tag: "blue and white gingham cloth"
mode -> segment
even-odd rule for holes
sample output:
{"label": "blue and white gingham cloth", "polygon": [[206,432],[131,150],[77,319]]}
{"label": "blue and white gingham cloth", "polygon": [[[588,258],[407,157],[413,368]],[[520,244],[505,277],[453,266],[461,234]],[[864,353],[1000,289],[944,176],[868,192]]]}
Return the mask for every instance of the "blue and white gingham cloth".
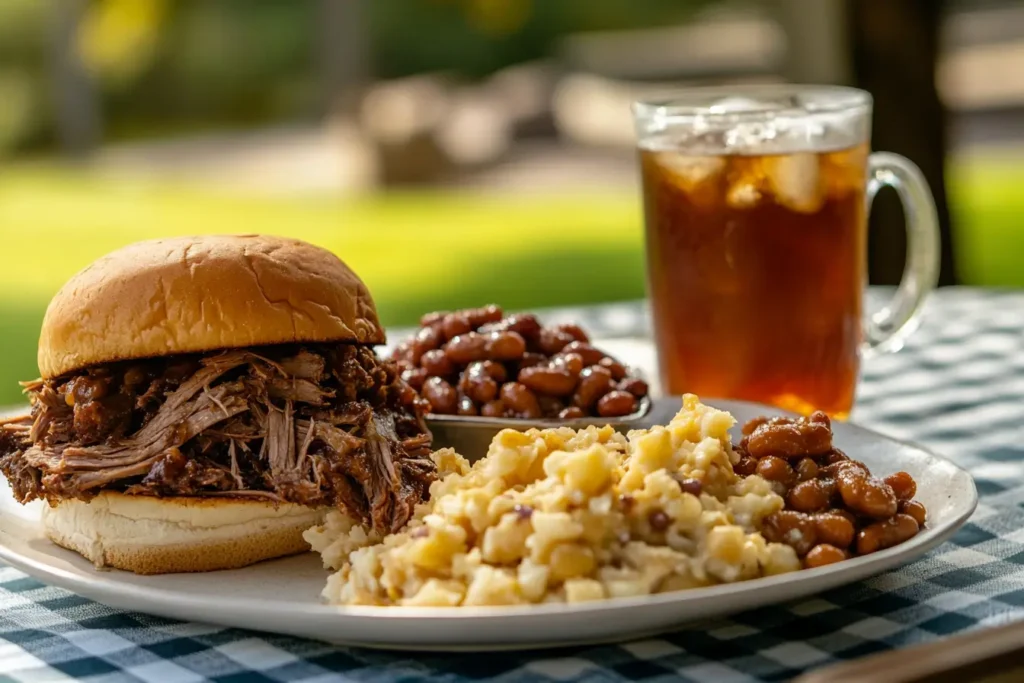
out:
{"label": "blue and white gingham cloth", "polygon": [[[1024,617],[1024,294],[954,289],[942,291],[930,300],[924,324],[902,352],[868,361],[854,419],[891,435],[920,442],[959,461],[975,475],[982,501],[975,515],[953,540],[916,562],[895,571],[792,604],[762,608],[729,619],[699,624],[658,638],[619,645],[567,648],[554,651],[474,654],[401,654],[343,648],[300,639],[187,623],[112,609],[41,583],[0,564],[0,681],[150,681],[157,683],[212,681],[370,681],[404,683],[421,680],[464,681],[733,681],[787,680],[811,668]],[[598,337],[643,335],[648,327],[643,306],[626,304],[553,314],[583,321]]]}

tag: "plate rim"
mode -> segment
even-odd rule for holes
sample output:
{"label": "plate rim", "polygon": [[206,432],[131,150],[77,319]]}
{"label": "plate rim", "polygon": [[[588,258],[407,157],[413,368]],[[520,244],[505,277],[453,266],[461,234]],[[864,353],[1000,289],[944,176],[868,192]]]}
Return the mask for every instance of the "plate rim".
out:
{"label": "plate rim", "polygon": [[[844,420],[844,426],[919,452],[944,463],[963,476],[969,484],[966,502],[956,515],[941,527],[929,529],[904,543],[885,550],[822,567],[699,588],[640,596],[619,597],[580,603],[559,603],[501,606],[423,607],[407,606],[330,605],[319,601],[306,603],[262,597],[258,599],[224,596],[217,601],[224,611],[251,615],[284,609],[295,617],[317,618],[330,616],[380,620],[488,620],[573,614],[582,616],[610,611],[648,607],[662,607],[699,599],[712,599],[789,584],[800,578],[813,578],[830,585],[814,591],[809,596],[874,575],[919,558],[955,534],[976,511],[979,501],[976,483],[970,472],[949,458],[915,442],[886,435],[874,429]],[[2,542],[9,534],[0,525],[0,560],[44,582],[86,597],[90,594],[118,592],[120,598],[130,598],[147,606],[143,611],[153,606],[172,606],[191,594],[164,588],[119,582],[117,570],[97,570],[94,575],[88,576],[15,552]],[[715,407],[729,405],[778,413],[787,412],[778,408],[748,401],[708,398],[705,404]],[[678,397],[660,397],[652,402],[651,413],[660,405]],[[835,579],[838,574],[856,575],[848,581]],[[330,572],[325,569],[324,584]]]}

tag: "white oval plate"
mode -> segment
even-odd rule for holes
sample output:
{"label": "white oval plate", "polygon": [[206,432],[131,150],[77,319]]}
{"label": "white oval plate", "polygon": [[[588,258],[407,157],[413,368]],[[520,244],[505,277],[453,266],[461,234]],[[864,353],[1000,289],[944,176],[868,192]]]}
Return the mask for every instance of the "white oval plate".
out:
{"label": "white oval plate", "polygon": [[[827,567],[737,583],[637,598],[626,598],[581,604],[491,608],[423,608],[331,607],[318,602],[327,577],[314,553],[270,562],[239,570],[184,575],[140,576],[118,571],[98,571],[82,557],[53,545],[41,534],[37,507],[15,505],[6,491],[0,498],[0,559],[36,578],[113,607],[155,614],[165,617],[307,637],[342,644],[381,648],[459,651],[534,648],[629,639],[654,634],[701,618],[718,617],[766,605],[805,597],[886,571],[916,558],[949,538],[974,511],[978,499],[971,475],[950,461],[923,449],[847,423],[834,424],[835,443],[849,455],[882,474],[906,470],[918,481],[918,498],[928,507],[928,528],[901,546]],[[708,403],[731,412],[741,424],[756,415],[779,414],[778,410],[747,403],[712,400]],[[650,424],[664,424],[679,409],[679,399],[660,399],[650,414]]]}

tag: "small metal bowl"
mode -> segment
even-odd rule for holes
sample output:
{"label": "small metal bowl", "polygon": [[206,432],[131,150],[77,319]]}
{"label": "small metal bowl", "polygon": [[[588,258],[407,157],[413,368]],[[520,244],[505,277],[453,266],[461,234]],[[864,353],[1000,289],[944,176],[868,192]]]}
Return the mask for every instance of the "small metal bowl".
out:
{"label": "small metal bowl", "polygon": [[644,427],[652,404],[649,396],[640,400],[638,410],[630,415],[614,418],[589,417],[565,420],[555,419],[542,419],[538,420],[428,414],[426,418],[427,424],[433,435],[433,449],[450,447],[471,462],[484,458],[495,435],[505,428],[523,431],[533,428],[546,429],[565,427],[580,429],[590,426],[611,426],[617,431],[625,433],[632,429]]}

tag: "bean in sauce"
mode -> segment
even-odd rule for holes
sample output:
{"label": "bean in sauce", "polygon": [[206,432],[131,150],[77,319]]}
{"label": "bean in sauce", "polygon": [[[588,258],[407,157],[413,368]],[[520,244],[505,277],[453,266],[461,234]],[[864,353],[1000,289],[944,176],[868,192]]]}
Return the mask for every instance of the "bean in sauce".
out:
{"label": "bean in sauce", "polygon": [[577,381],[567,370],[552,367],[534,366],[520,371],[518,381],[536,392],[556,397],[569,396],[575,388]]}
{"label": "bean in sauce", "polygon": [[456,337],[467,333],[473,330],[473,327],[465,314],[456,312],[445,316],[441,324],[441,329],[445,339],[450,340]]}
{"label": "bean in sauce", "polygon": [[485,359],[487,340],[483,335],[471,331],[456,336],[450,339],[444,347],[445,353],[452,362],[459,365],[467,365],[472,362]]}
{"label": "bean in sauce", "polygon": [[[397,345],[393,355],[407,384],[427,400],[433,412],[485,417],[578,419],[585,417],[616,418],[635,413],[650,390],[647,383],[631,374],[623,364],[590,343],[590,336],[577,324],[543,325],[534,315],[526,313],[506,315],[499,306],[489,305],[477,308],[429,313],[420,317],[421,329],[410,339]],[[426,389],[427,378],[441,378],[457,395],[453,404],[445,385],[434,382]],[[512,401],[502,399],[504,386],[511,383],[518,385],[509,390]],[[522,389],[529,390],[534,400],[522,398]]]}
{"label": "bean in sauce", "polygon": [[522,336],[515,332],[510,331],[496,332],[488,333],[486,340],[485,349],[486,356],[493,361],[511,361],[520,359],[526,351],[526,343]]}
{"label": "bean in sauce", "polygon": [[864,463],[853,460],[832,445],[831,423],[825,414],[816,414],[802,419],[761,417],[750,421],[742,427],[744,438],[736,447],[740,459],[733,469],[737,475],[746,476],[755,473],[772,482],[777,491],[781,488],[786,508],[764,519],[763,533],[767,540],[789,544],[802,557],[806,568],[818,567],[891,547],[916,535],[926,520],[926,507],[912,497],[918,492],[913,477],[905,472],[897,472],[883,478],[875,477]]}
{"label": "bean in sauce", "polygon": [[501,387],[500,396],[505,407],[517,415],[525,417],[538,417],[542,414],[537,395],[526,385],[516,382],[508,382]]}
{"label": "bean in sauce", "polygon": [[597,412],[600,417],[620,417],[635,413],[637,406],[637,402],[636,397],[625,391],[616,390],[608,393],[601,397],[597,403]]}
{"label": "bean in sauce", "polygon": [[848,554],[845,550],[827,543],[822,543],[817,545],[808,552],[803,562],[807,568],[814,568],[836,563],[848,558]]}
{"label": "bean in sauce", "polygon": [[426,380],[423,385],[422,393],[431,406],[431,410],[439,414],[455,414],[458,408],[458,393],[448,382],[439,377],[431,377]]}
{"label": "bean in sauce", "polygon": [[598,366],[591,366],[583,369],[579,375],[579,383],[572,399],[573,404],[585,410],[592,408],[600,398],[612,390],[613,384],[611,373],[605,368]]}
{"label": "bean in sauce", "polygon": [[897,514],[890,518],[866,527],[859,532],[857,539],[857,552],[862,555],[879,551],[899,544],[915,536],[919,530],[919,525],[913,517],[903,514]]}
{"label": "bean in sauce", "polygon": [[433,349],[424,353],[420,362],[422,370],[424,370],[428,376],[434,376],[445,377],[454,373],[455,367],[445,352],[440,349]]}
{"label": "bean in sauce", "polygon": [[556,354],[563,350],[566,346],[574,341],[572,337],[567,333],[548,328],[541,329],[538,339],[538,347],[540,351],[548,356]]}

